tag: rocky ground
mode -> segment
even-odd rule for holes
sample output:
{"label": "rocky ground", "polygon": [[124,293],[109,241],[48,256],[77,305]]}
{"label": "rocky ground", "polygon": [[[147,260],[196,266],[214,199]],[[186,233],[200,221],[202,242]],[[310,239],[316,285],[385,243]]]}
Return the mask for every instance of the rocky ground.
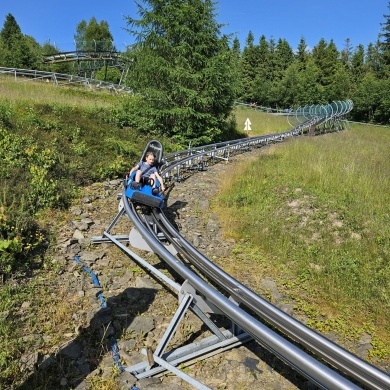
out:
{"label": "rocky ground", "polygon": [[[38,346],[42,353],[23,356],[24,370],[39,365],[39,370],[26,381],[24,388],[38,388],[36,384],[53,383],[41,388],[104,389],[116,388],[103,386],[104,381],[114,381],[118,389],[131,389],[135,385],[140,389],[193,389],[191,385],[171,373],[162,377],[138,380],[127,371],[118,374],[117,367],[129,367],[147,359],[141,352],[143,348],[155,348],[166,329],[178,305],[178,299],[172,291],[157,281],[134,261],[112,244],[91,244],[91,237],[100,236],[107,228],[116,214],[118,204],[117,195],[122,189],[122,182],[118,180],[93,185],[85,189],[84,196],[69,210],[69,221],[58,228],[58,244],[51,250],[53,254],[52,261],[58,270],[56,279],[58,295],[57,312],[69,313],[68,303],[72,305],[71,315],[63,318],[67,331],[60,335],[58,344],[46,340],[51,346],[49,352],[42,341]],[[253,341],[185,368],[184,372],[213,389],[307,389],[315,387],[264,349],[257,342]],[[233,158],[228,164],[222,163],[209,167],[207,171],[197,172],[181,183],[170,183],[167,212],[182,234],[210,259],[219,261],[229,254],[234,242],[222,239],[218,217],[209,212],[209,200],[218,190],[217,177],[244,155]],[[205,336],[200,321],[190,312],[181,324],[177,333],[169,345],[168,350]],[[256,282],[272,295],[272,301],[293,315],[293,304],[286,304],[273,279],[266,278]],[[165,267],[154,254],[134,249],[137,254],[169,275]],[[125,217],[112,230],[112,234],[128,234],[131,227],[130,221]],[[370,347],[369,335],[360,344],[359,354],[365,358]],[[249,271],[245,283],[250,283],[255,276]],[[46,379],[54,372],[58,373],[55,380]],[[75,260],[75,256],[79,257],[85,269]],[[113,354],[112,345],[119,347]],[[42,334],[33,336],[42,339]]]}

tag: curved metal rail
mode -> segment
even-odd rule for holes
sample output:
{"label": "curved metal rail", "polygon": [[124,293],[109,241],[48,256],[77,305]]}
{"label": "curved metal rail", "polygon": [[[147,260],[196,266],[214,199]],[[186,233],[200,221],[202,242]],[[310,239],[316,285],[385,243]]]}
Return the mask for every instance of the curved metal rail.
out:
{"label": "curved metal rail", "polygon": [[319,118],[318,124],[326,123],[331,120],[338,120],[349,112],[353,109],[353,103],[350,99],[345,101],[335,101],[327,105],[314,105],[306,106],[299,108],[294,111],[291,111],[290,116],[295,118],[298,123],[302,123],[306,121],[310,120],[314,118]]}
{"label": "curved metal rail", "polygon": [[117,61],[128,62],[127,58],[120,52],[112,51],[95,51],[91,50],[87,51],[77,51],[61,52],[54,54],[45,56],[43,60],[45,64],[46,63],[57,63],[73,61],[93,61],[97,60],[112,61]]}
{"label": "curved metal rail", "polygon": [[130,206],[125,195],[122,198],[126,213],[136,228],[154,252],[179,274],[184,279],[188,281],[194,289],[205,297],[220,310],[230,319],[263,345],[266,348],[300,373],[318,386],[325,389],[359,389],[359,387],[306,353],[270,329],[258,320],[253,317],[243,309],[211,286],[174,256],[164,246],[149,230]]}
{"label": "curved metal rail", "polygon": [[[125,212],[150,248],[183,278],[189,281],[192,287],[220,310],[230,319],[272,352],[304,376],[322,388],[337,389],[355,389],[359,387],[331,368],[315,359],[247,313],[243,307],[247,308],[288,337],[319,357],[347,376],[372,389],[390,389],[390,376],[347,351],[283,312],[229,275],[200,253],[179,234],[160,211],[154,210],[153,214],[154,222],[180,254],[184,258],[200,273],[198,274],[169,252],[154,231],[150,229],[149,223],[130,205],[124,194],[122,200]],[[311,106],[300,111],[308,120],[291,130],[281,133],[208,145],[166,155],[162,173],[166,177],[178,181],[182,180],[186,172],[201,169],[210,161],[226,160],[233,154],[243,152],[255,147],[259,147],[302,134],[310,127],[321,122],[339,118],[347,113],[353,106],[351,101],[324,106]],[[228,295],[244,307],[237,306],[226,295]],[[218,289],[212,287],[203,277],[213,283]],[[219,291],[224,290],[225,295]]]}

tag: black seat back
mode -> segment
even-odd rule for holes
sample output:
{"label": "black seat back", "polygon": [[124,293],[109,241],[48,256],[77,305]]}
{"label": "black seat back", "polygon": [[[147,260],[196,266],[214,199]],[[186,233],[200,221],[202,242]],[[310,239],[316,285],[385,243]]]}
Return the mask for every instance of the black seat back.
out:
{"label": "black seat back", "polygon": [[163,149],[162,145],[159,141],[155,140],[150,140],[146,146],[142,155],[142,161],[145,161],[146,155],[149,151],[153,152],[155,156],[155,162],[154,166],[158,169],[162,165],[163,161]]}

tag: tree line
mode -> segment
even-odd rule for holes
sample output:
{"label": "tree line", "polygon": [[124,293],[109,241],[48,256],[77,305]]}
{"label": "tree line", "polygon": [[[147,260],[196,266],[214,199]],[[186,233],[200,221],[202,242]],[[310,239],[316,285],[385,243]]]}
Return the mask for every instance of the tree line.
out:
{"label": "tree line", "polygon": [[[122,54],[130,64],[126,78],[121,81],[134,90],[135,96],[131,104],[126,103],[120,119],[124,124],[174,137],[176,141],[194,140],[198,143],[218,140],[222,135],[226,136],[227,126],[234,102],[239,100],[273,108],[290,108],[310,104],[325,104],[335,100],[351,99],[354,103],[354,109],[350,115],[351,120],[385,124],[390,123],[390,15],[384,15],[377,42],[368,44],[367,49],[361,44],[354,48],[346,38],[344,49],[338,50],[333,40],[326,42],[323,38],[310,51],[303,36],[295,51],[285,39],[268,39],[263,35],[257,39],[250,31],[242,49],[237,38],[221,34],[221,25],[216,22],[214,1],[210,0],[170,0],[163,2],[156,0],[143,0],[137,3],[140,18],[127,17],[127,30],[137,41]],[[64,73],[76,73],[75,65],[70,63],[44,64],[42,58],[60,50],[47,42],[40,46],[33,37],[24,35],[13,16],[8,14],[0,34],[0,66],[54,71]],[[108,23],[104,21],[99,23],[92,17],[88,23],[84,20],[80,21],[74,36],[77,50],[115,50]],[[114,82],[120,80],[120,71],[116,68],[106,71],[101,70],[85,69],[85,75]]]}

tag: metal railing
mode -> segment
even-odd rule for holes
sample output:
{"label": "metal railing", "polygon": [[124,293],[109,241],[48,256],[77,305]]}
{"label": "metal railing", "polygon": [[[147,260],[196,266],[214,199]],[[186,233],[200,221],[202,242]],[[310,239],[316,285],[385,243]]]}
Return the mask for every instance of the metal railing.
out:
{"label": "metal railing", "polygon": [[0,67],[0,75],[4,75],[13,76],[15,81],[21,82],[32,81],[39,81],[52,82],[57,86],[76,84],[92,90],[96,90],[103,89],[117,93],[133,93],[132,89],[121,85],[89,78],[78,76],[60,73],[44,71],[24,69]]}

